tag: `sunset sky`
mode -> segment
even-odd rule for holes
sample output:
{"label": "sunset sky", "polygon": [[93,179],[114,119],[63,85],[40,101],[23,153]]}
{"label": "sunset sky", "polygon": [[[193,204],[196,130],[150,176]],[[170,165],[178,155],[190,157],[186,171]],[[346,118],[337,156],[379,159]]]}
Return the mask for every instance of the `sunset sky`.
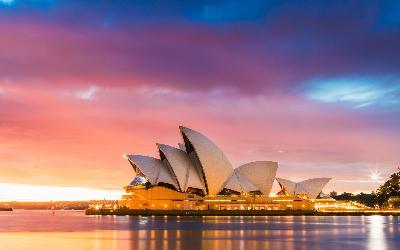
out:
{"label": "sunset sky", "polygon": [[0,0],[0,200],[52,199],[59,194],[65,194],[64,199],[81,198],[116,197],[135,175],[123,157],[124,153],[157,156],[156,143],[176,144],[181,141],[178,126],[183,125],[204,133],[222,148],[234,166],[254,160],[271,160],[279,162],[278,176],[295,180],[317,177],[333,177],[324,191],[373,191],[400,165],[400,1],[282,1],[144,1]]}

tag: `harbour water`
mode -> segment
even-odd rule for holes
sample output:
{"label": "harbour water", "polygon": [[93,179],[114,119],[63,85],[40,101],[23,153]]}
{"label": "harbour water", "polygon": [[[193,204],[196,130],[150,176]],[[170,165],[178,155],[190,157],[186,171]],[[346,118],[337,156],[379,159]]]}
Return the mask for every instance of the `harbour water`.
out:
{"label": "harbour water", "polygon": [[226,217],[222,216],[196,217],[139,217],[117,216],[86,216],[83,211],[55,211],[54,215],[49,211],[37,211],[17,210],[12,212],[0,212],[0,249],[127,249],[241,249],[245,250],[262,249],[369,249],[377,250],[386,249],[399,249],[400,243],[400,231],[399,218],[395,216],[278,216],[272,217],[256,216]]}

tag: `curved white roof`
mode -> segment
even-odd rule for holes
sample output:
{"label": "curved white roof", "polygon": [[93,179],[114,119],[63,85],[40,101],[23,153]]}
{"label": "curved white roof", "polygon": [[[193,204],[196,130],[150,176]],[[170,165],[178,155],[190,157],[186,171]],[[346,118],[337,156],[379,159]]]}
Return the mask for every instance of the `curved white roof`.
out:
{"label": "curved white roof", "polygon": [[234,170],[239,173],[253,183],[257,187],[257,190],[260,190],[263,194],[268,195],[270,194],[272,187],[276,174],[278,166],[278,163],[270,161],[255,161],[242,165]]}
{"label": "curved white roof", "polygon": [[245,192],[256,191],[260,189],[253,184],[253,183],[236,171],[235,171],[226,183],[224,188],[232,190],[238,192],[242,193]]}
{"label": "curved white roof", "polygon": [[285,189],[287,193],[292,194],[292,195],[295,194],[296,184],[296,183],[290,180],[285,179],[281,178],[276,178],[277,182],[280,184],[281,188],[283,188]]}
{"label": "curved white roof", "polygon": [[186,152],[168,145],[162,144],[157,144],[159,151],[163,153],[175,176],[181,191],[185,192],[189,186],[190,187],[195,188],[203,190],[205,189],[199,174],[196,170],[196,168],[190,159]]}
{"label": "curved white roof", "polygon": [[296,188],[296,192],[299,193],[305,193],[307,194],[309,198],[313,199],[317,198],[320,193],[325,185],[332,179],[330,178],[312,178],[314,179],[310,179],[297,183]]}
{"label": "curved white roof", "polygon": [[233,169],[231,164],[225,155],[219,147],[209,139],[205,136],[200,133],[188,128],[180,126],[180,130],[184,138],[186,150],[190,156],[192,160],[199,161],[196,167],[201,168],[203,179],[206,185],[206,190],[209,195],[217,195],[223,188],[224,184],[233,173]]}
{"label": "curved white roof", "polygon": [[161,182],[171,184],[178,188],[178,186],[171,172],[164,165],[161,160],[151,157],[147,156],[135,155],[127,155],[126,157],[129,161],[134,169],[136,174],[145,177],[153,186]]}
{"label": "curved white roof", "polygon": [[[332,179],[330,178],[315,178],[306,180],[296,183],[292,181],[284,179],[278,178],[276,178],[280,185],[284,187],[288,193],[293,194],[306,194],[309,198],[313,199],[317,198],[320,193],[325,185]],[[294,185],[294,190],[293,188]]]}

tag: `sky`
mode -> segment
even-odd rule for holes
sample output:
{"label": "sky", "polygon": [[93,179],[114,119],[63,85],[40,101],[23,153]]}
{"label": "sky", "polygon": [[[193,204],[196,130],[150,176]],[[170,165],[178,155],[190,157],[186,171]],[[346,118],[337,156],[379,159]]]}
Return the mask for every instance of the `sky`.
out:
{"label": "sky", "polygon": [[279,162],[278,177],[296,180],[318,177],[333,177],[324,191],[372,192],[400,166],[400,1],[140,1],[0,0],[0,200],[20,200],[69,199],[85,199],[93,197],[117,198],[135,174],[122,154],[158,155],[155,143],[164,143],[176,146],[181,141],[178,126],[183,125],[205,134],[222,148],[234,166],[254,160],[270,160]]}

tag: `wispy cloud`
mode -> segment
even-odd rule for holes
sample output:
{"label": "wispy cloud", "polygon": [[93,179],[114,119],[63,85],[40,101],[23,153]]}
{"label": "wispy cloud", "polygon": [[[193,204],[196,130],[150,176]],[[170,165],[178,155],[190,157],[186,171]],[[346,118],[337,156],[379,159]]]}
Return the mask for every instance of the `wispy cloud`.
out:
{"label": "wispy cloud", "polygon": [[323,79],[314,80],[307,84],[306,96],[310,99],[327,103],[340,103],[347,104],[355,108],[361,108],[373,105],[386,106],[391,106],[400,104],[400,80],[396,83],[388,84],[387,80],[381,79],[365,78],[343,77],[345,78]]}
{"label": "wispy cloud", "polygon": [[87,90],[79,91],[80,92],[76,93],[76,97],[83,100],[89,100],[93,99],[95,94],[98,92],[99,88],[97,86],[93,85],[86,89]]}

